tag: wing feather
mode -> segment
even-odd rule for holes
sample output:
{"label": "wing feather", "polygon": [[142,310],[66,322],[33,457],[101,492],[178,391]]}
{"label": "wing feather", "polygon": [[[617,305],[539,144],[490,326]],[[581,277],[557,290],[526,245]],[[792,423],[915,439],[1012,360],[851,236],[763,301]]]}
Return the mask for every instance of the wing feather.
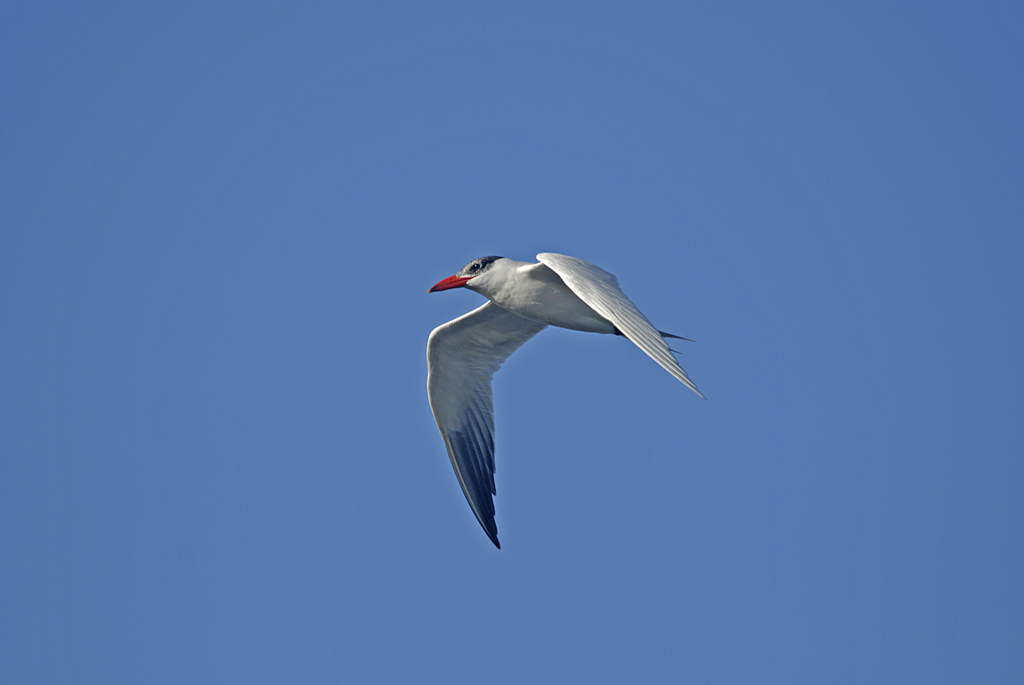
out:
{"label": "wing feather", "polygon": [[511,354],[547,326],[518,316],[490,302],[435,329],[429,337],[427,348],[428,372],[428,395],[432,411],[460,485],[474,514],[493,543],[500,548],[494,516],[493,496],[495,492],[494,425],[491,382],[494,374]]}
{"label": "wing feather", "polygon": [[630,340],[667,371],[700,396],[704,397],[676,360],[659,332],[621,290],[615,276],[592,264],[581,259],[553,253],[542,253],[537,255],[538,260],[554,271],[576,295],[599,314],[610,321]]}

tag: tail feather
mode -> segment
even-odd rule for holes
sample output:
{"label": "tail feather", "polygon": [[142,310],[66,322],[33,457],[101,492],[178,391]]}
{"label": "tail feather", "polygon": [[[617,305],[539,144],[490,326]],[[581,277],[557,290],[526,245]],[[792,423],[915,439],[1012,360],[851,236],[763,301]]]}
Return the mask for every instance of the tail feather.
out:
{"label": "tail feather", "polygon": [[664,338],[670,338],[683,340],[691,342],[695,342],[694,340],[680,336],[668,333],[662,331],[658,331],[660,335]]}
{"label": "tail feather", "polygon": [[[667,338],[678,339],[687,341],[691,342],[695,342],[694,340],[673,334],[661,331],[657,331],[663,338]],[[620,336],[625,337],[621,331],[616,328],[613,334]]]}

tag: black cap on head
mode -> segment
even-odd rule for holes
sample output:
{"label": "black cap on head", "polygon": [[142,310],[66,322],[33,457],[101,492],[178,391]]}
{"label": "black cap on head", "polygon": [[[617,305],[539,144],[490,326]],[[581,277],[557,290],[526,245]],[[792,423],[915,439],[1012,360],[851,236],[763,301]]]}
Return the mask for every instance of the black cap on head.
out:
{"label": "black cap on head", "polygon": [[489,256],[476,259],[466,265],[458,272],[457,276],[462,277],[474,277],[479,275],[485,271],[492,264],[497,260],[503,258],[499,256]]}

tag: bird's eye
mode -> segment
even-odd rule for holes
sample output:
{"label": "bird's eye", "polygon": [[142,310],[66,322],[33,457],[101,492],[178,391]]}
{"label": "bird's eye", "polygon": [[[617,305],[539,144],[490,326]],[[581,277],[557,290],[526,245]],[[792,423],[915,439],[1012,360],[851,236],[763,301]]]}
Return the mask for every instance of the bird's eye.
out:
{"label": "bird's eye", "polygon": [[480,266],[478,263],[471,265],[471,271],[475,271],[479,270]]}

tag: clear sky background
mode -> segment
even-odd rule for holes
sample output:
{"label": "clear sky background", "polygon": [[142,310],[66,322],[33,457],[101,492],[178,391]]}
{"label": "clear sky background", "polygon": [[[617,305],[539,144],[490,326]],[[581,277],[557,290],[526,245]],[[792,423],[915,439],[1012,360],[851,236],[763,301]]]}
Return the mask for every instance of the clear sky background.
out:
{"label": "clear sky background", "polygon": [[[19,3],[0,6],[0,666],[6,683],[443,682],[1024,683],[1024,10],[1013,2],[685,3]],[[575,255],[608,269],[657,327],[698,341],[679,344],[681,363],[708,398],[701,401],[624,339],[549,329],[513,356],[496,378],[499,552],[487,541],[462,496],[427,405],[425,343],[431,329],[482,303],[471,291],[427,295],[426,288],[482,254],[530,260],[541,250]]]}

